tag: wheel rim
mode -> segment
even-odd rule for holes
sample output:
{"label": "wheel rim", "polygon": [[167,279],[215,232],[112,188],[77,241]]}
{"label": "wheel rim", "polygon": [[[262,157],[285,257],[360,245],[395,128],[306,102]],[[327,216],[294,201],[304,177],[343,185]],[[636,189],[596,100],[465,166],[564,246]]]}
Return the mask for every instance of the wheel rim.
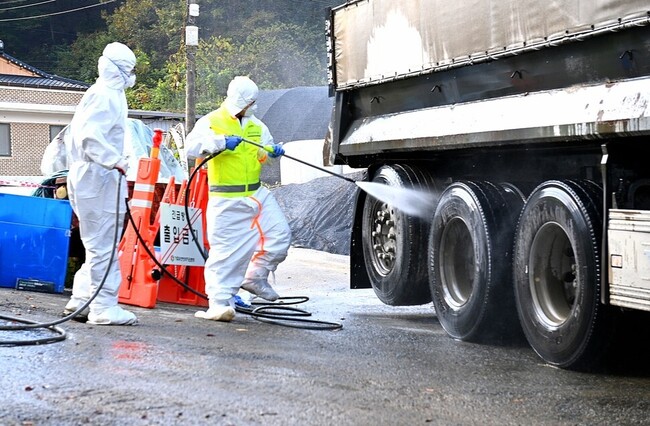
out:
{"label": "wheel rim", "polygon": [[468,302],[473,290],[475,261],[472,238],[467,224],[461,218],[454,218],[445,226],[440,243],[440,275],[443,293],[446,303],[453,309],[458,309]]}
{"label": "wheel rim", "polygon": [[372,252],[371,260],[376,271],[384,276],[388,275],[392,270],[395,264],[396,255],[397,239],[395,227],[396,214],[394,209],[387,204],[377,201],[373,203],[372,212],[373,221],[372,226]]}
{"label": "wheel rim", "polygon": [[541,322],[552,328],[559,327],[568,319],[575,304],[578,292],[577,279],[577,266],[572,245],[566,232],[559,224],[550,222],[545,224],[539,229],[534,238],[531,249],[529,263],[529,283],[532,296],[534,312]]}

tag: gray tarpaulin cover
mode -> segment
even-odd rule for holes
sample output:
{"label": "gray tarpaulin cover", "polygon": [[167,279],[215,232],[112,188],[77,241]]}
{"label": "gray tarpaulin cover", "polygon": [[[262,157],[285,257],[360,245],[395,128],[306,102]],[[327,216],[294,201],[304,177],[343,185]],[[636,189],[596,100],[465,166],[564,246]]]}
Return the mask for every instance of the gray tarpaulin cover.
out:
{"label": "gray tarpaulin cover", "polygon": [[[324,139],[326,134],[332,109],[333,101],[328,95],[328,89],[325,85],[317,87],[300,87],[288,89],[260,91],[259,97],[256,103],[258,107],[256,114],[268,127],[276,143],[284,143],[294,141]],[[273,185],[281,181],[279,161],[275,161],[263,168],[261,177],[263,181]]]}
{"label": "gray tarpaulin cover", "polygon": [[[274,189],[273,193],[286,216],[292,231],[292,246],[309,248],[336,254],[349,255],[354,203],[358,189],[356,185],[336,177],[323,177],[301,184],[290,184]],[[356,180],[363,179],[363,171],[347,175]]]}
{"label": "gray tarpaulin cover", "polygon": [[298,87],[289,89],[271,90],[260,91],[258,99],[256,103],[258,107],[256,114],[268,127],[276,143],[280,143],[301,140],[307,140],[324,139],[331,114],[333,100],[328,95],[328,86],[317,86],[315,87]]}
{"label": "gray tarpaulin cover", "polygon": [[334,10],[333,30],[335,38],[334,50],[336,82],[339,89],[361,82],[376,82],[402,75],[421,72],[475,56],[495,54],[543,41],[551,41],[612,26],[645,17],[650,8],[649,0],[465,0],[461,1],[439,0],[362,0],[348,3]]}

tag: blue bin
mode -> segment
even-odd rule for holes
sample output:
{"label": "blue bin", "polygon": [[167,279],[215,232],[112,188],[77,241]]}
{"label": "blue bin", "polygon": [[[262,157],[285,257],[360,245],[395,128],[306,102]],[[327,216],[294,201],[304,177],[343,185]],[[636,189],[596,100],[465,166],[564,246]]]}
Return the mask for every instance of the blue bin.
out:
{"label": "blue bin", "polygon": [[0,287],[28,289],[61,293],[64,289],[68,263],[72,211],[69,201],[38,197],[24,196],[0,193]]}

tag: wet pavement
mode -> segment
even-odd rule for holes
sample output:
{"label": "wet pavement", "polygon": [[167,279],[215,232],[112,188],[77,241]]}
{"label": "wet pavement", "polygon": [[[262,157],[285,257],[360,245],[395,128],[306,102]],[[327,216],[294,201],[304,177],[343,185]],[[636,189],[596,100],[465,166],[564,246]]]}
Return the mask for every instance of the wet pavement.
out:
{"label": "wet pavement", "polygon": [[[448,338],[435,318],[431,305],[399,308],[382,305],[371,290],[348,290],[348,257],[292,247],[288,260],[278,269],[276,289],[283,296],[307,296],[310,300],[299,306],[312,313],[312,319],[341,323],[343,328],[336,331],[298,329],[260,322],[242,313],[230,324],[194,319],[195,306],[160,303],[153,309],[130,307],[141,320],[136,327],[103,327],[71,322],[60,325],[68,335],[62,342],[36,346],[0,347],[0,390],[2,398],[0,425],[151,425],[286,425],[543,424],[547,425],[650,424],[650,369],[639,358],[610,373],[576,373],[545,366],[526,344],[482,345],[459,342]],[[67,296],[0,289],[0,313],[41,321],[55,320],[67,301]],[[0,332],[2,341],[17,338],[17,333]]]}

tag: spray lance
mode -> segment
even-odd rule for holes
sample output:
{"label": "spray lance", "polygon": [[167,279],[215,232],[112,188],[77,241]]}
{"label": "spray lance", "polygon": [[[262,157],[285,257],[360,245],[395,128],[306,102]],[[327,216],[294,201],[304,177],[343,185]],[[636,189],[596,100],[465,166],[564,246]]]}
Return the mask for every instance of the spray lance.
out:
{"label": "spray lance", "polygon": [[[375,198],[395,207],[407,214],[420,217],[426,217],[435,204],[435,195],[429,193],[413,189],[400,187],[395,187],[377,182],[365,181],[358,181],[343,175],[307,162],[298,158],[289,155],[285,153],[282,156],[305,165],[329,174],[354,184],[367,193]],[[263,145],[242,137],[242,141],[256,146],[263,149],[269,153],[273,152],[273,145]]]}
{"label": "spray lance", "polygon": [[[347,181],[353,183],[357,183],[356,181],[350,178],[332,171],[309,163],[305,161],[289,155],[285,153],[282,156],[290,159],[305,165],[330,174]],[[273,153],[273,145],[262,145],[242,137],[242,141],[256,146],[263,149],[269,153]]]}

